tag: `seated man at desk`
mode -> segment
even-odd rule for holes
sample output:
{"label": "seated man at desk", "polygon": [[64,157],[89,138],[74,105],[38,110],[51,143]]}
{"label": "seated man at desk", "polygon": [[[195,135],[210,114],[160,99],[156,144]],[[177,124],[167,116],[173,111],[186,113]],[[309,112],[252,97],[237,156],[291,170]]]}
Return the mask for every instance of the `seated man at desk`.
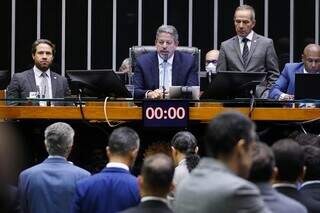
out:
{"label": "seated man at desk", "polygon": [[295,82],[295,73],[320,73],[320,46],[316,44],[308,44],[305,48],[302,55],[302,63],[287,63],[284,68],[275,84],[270,91],[269,98],[279,100],[294,100]]}
{"label": "seated man at desk", "polygon": [[198,86],[199,84],[198,70],[196,65],[195,60],[191,54],[175,51],[179,43],[178,38],[178,33],[175,27],[170,25],[162,25],[157,29],[155,44],[157,51],[145,54],[139,57],[135,66],[133,82],[135,87],[135,98],[141,99],[143,98],[156,99],[160,99],[164,97],[164,94],[168,92],[170,86]]}
{"label": "seated man at desk", "polygon": [[[12,78],[10,83],[7,88],[6,97],[8,99],[17,99],[36,98],[38,97],[47,99],[54,98],[62,98],[70,94],[69,85],[68,87],[67,79],[52,71],[50,67],[53,61],[55,52],[55,45],[51,41],[44,39],[40,39],[35,41],[32,45],[32,57],[34,61],[34,65],[31,69],[18,73],[14,74]],[[18,104],[15,102],[9,101],[8,104]]]}

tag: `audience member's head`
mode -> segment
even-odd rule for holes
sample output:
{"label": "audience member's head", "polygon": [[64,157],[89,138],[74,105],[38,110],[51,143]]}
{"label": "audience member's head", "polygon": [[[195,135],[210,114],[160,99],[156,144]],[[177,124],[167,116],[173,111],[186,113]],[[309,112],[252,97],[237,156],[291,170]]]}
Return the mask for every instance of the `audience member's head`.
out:
{"label": "audience member's head", "polygon": [[247,5],[242,5],[236,8],[234,15],[234,23],[236,32],[238,36],[242,37],[246,37],[251,32],[254,27],[256,22],[255,17],[255,12],[253,8],[251,6]]}
{"label": "audience member's head", "polygon": [[192,133],[191,133],[187,131],[181,131],[177,133],[176,133],[172,139],[171,141],[172,155],[176,165],[183,159],[186,159],[187,167],[189,171],[196,167],[200,159],[200,158],[197,154],[198,148],[197,144],[197,140]]}
{"label": "audience member's head", "polygon": [[305,171],[304,181],[309,181],[320,180],[320,148],[313,146],[308,145],[303,147],[304,157],[304,163],[306,167],[306,173]]}
{"label": "audience member's head", "polygon": [[205,141],[207,149],[208,155],[213,157],[224,162],[227,166],[237,174],[242,177],[247,177],[252,162],[251,155],[252,150],[254,147],[256,138],[255,125],[249,118],[245,116],[238,112],[226,112],[220,114],[211,121],[206,132]]}
{"label": "audience member's head", "polygon": [[219,51],[217,50],[212,50],[208,51],[205,57],[205,61],[206,71],[216,71],[216,68],[219,55]]}
{"label": "audience member's head", "polygon": [[132,71],[132,65],[131,58],[125,58],[122,63],[119,69],[120,72],[129,73],[133,72]]}
{"label": "audience member's head", "polygon": [[171,25],[161,25],[157,30],[155,44],[157,51],[160,57],[165,60],[169,59],[174,53],[175,50],[179,43],[178,33],[175,27]]}
{"label": "audience member's head", "polygon": [[140,188],[142,197],[147,196],[151,196],[164,197],[164,199],[172,188],[172,181],[174,173],[174,166],[173,162],[169,156],[162,154],[155,154],[157,155],[150,156],[145,159],[142,166],[141,173],[139,177]]}
{"label": "audience member's head", "polygon": [[45,143],[46,149],[49,155],[53,156],[57,155],[59,156],[68,157],[71,151],[73,144],[74,134],[75,134],[73,129],[69,124],[61,122],[58,122],[51,125],[46,128],[44,133],[45,139]]}
{"label": "audience member's head", "polygon": [[133,129],[126,127],[121,127],[116,129],[114,129],[109,138],[107,149],[107,153],[110,162],[119,162],[129,165],[127,166],[131,166],[134,164],[136,157],[137,156],[140,144],[140,140],[138,135]]}
{"label": "audience member's head", "polygon": [[320,46],[316,44],[310,44],[305,47],[305,48],[302,55],[302,60],[304,64],[304,67],[308,73],[316,73],[320,72]]}
{"label": "audience member's head", "polygon": [[53,61],[55,53],[55,45],[50,41],[46,39],[37,39],[32,45],[31,54],[32,52],[32,57],[34,61],[35,66],[40,70],[43,71],[45,71],[50,68],[51,65]]}
{"label": "audience member's head", "polygon": [[263,143],[259,142],[254,149],[252,157],[252,164],[249,177],[249,180],[256,183],[263,182],[270,182],[276,170],[275,167],[275,158],[273,153],[270,147],[267,145]]}
{"label": "audience member's head", "polygon": [[306,133],[301,133],[297,135],[294,139],[300,146],[303,146],[310,145],[319,147],[318,136],[319,135],[309,133],[305,134]]}
{"label": "audience member's head", "polygon": [[303,176],[304,164],[304,160],[303,151],[300,145],[295,141],[291,139],[283,139],[276,142],[272,145],[272,149],[274,153],[276,161],[276,166],[278,169],[278,173],[275,178],[276,183],[277,182],[284,182],[295,183],[302,180]]}

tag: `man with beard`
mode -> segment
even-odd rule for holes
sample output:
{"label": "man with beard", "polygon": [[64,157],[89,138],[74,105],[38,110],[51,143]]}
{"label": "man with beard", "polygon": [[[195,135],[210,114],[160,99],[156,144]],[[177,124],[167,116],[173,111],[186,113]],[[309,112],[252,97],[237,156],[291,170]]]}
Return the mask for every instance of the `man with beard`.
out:
{"label": "man with beard", "polygon": [[[34,62],[33,68],[22,72],[14,74],[12,78],[10,83],[7,88],[6,97],[8,99],[17,99],[36,98],[36,97],[48,99],[55,98],[62,98],[71,94],[68,86],[67,79],[52,71],[50,68],[54,58],[55,50],[55,45],[51,41],[44,39],[37,39],[32,45],[32,49],[31,51]],[[17,102],[9,101],[8,104],[17,104]]]}

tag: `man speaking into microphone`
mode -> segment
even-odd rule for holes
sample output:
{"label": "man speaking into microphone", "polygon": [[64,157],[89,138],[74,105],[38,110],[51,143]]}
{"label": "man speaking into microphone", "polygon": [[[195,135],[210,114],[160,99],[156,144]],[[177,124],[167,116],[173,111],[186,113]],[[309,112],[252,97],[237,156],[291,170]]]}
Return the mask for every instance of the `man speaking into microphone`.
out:
{"label": "man speaking into microphone", "polygon": [[134,76],[133,81],[135,89],[134,90],[134,97],[137,99],[141,99],[145,98],[150,99],[162,99],[169,90],[169,86],[198,86],[199,82],[197,65],[195,60],[191,54],[175,51],[179,43],[178,37],[178,33],[175,27],[170,25],[162,25],[157,29],[155,44],[157,51],[144,54],[137,58],[137,62],[134,68]]}

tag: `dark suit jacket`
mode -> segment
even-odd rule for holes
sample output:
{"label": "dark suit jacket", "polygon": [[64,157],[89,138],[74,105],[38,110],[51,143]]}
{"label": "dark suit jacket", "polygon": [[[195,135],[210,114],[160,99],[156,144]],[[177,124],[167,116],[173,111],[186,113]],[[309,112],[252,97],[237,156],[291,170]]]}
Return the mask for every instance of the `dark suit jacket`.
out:
{"label": "dark suit jacket", "polygon": [[266,80],[259,85],[256,90],[256,95],[259,97],[267,98],[267,93],[265,93],[274,83],[277,79],[279,75],[278,59],[274,48],[273,41],[270,39],[254,33],[252,41],[248,58],[247,66],[245,66],[242,57],[238,37],[236,36],[226,41],[222,42],[220,50],[219,57],[217,64],[217,71],[231,71],[262,72],[266,72],[267,74]]}
{"label": "dark suit jacket", "polygon": [[292,95],[294,95],[295,89],[295,73],[303,73],[304,65],[303,63],[287,63],[284,68],[275,84],[270,91],[269,96],[269,98],[278,100],[281,94],[284,93]]}
{"label": "dark suit jacket", "polygon": [[[134,69],[134,73],[133,82],[135,87],[134,94],[135,98],[141,99],[145,97],[145,93],[149,90],[154,90],[159,88],[159,69],[157,52],[152,52],[143,55],[138,58],[136,66]],[[172,68],[172,86],[199,86],[199,77],[197,68],[193,56],[189,54],[176,51],[175,50]]]}
{"label": "dark suit jacket", "polygon": [[301,195],[303,204],[307,207],[309,213],[316,213],[320,212],[320,183],[312,183],[302,186],[299,191]]}
{"label": "dark suit jacket", "polygon": [[76,182],[81,179],[90,176],[89,172],[76,166],[62,158],[52,157],[54,158],[48,158],[43,162],[22,172],[19,177],[19,184],[18,189],[20,197],[21,207],[24,212],[41,213],[45,212],[48,213],[60,213],[70,212],[71,206],[75,191]]}
{"label": "dark suit jacket", "polygon": [[296,189],[292,187],[284,186],[278,186],[280,187],[275,187],[276,190],[281,193],[301,203],[303,203],[302,200],[301,193]]}
{"label": "dark suit jacket", "polygon": [[270,183],[256,183],[261,193],[263,200],[266,205],[271,211],[271,212],[280,213],[288,213],[286,212],[295,213],[307,213],[307,211],[305,207],[300,203],[278,192],[274,189],[272,187]]}
{"label": "dark suit jacket", "polygon": [[121,211],[121,213],[173,213],[171,209],[169,208],[167,204],[166,204],[161,201],[155,200],[150,200],[142,202],[141,202],[138,206],[127,209],[128,210]]}
{"label": "dark suit jacket", "polygon": [[[33,69],[31,69],[23,72],[14,74],[9,85],[8,85],[6,93],[6,98],[9,99],[25,99],[29,96],[30,92],[35,92],[37,91],[36,82]],[[52,71],[50,71],[50,75],[52,88],[52,94],[53,98],[62,98],[66,96],[70,95],[70,92],[68,84],[66,78]],[[17,103],[11,102],[8,103],[11,104],[15,104]]]}
{"label": "dark suit jacket", "polygon": [[138,205],[140,201],[140,198],[138,186],[137,179],[126,170],[121,168],[105,168],[99,173],[94,175],[89,178],[79,181],[76,188],[76,193],[73,204],[72,212],[76,212],[105,213],[112,213],[124,210],[131,207]]}

